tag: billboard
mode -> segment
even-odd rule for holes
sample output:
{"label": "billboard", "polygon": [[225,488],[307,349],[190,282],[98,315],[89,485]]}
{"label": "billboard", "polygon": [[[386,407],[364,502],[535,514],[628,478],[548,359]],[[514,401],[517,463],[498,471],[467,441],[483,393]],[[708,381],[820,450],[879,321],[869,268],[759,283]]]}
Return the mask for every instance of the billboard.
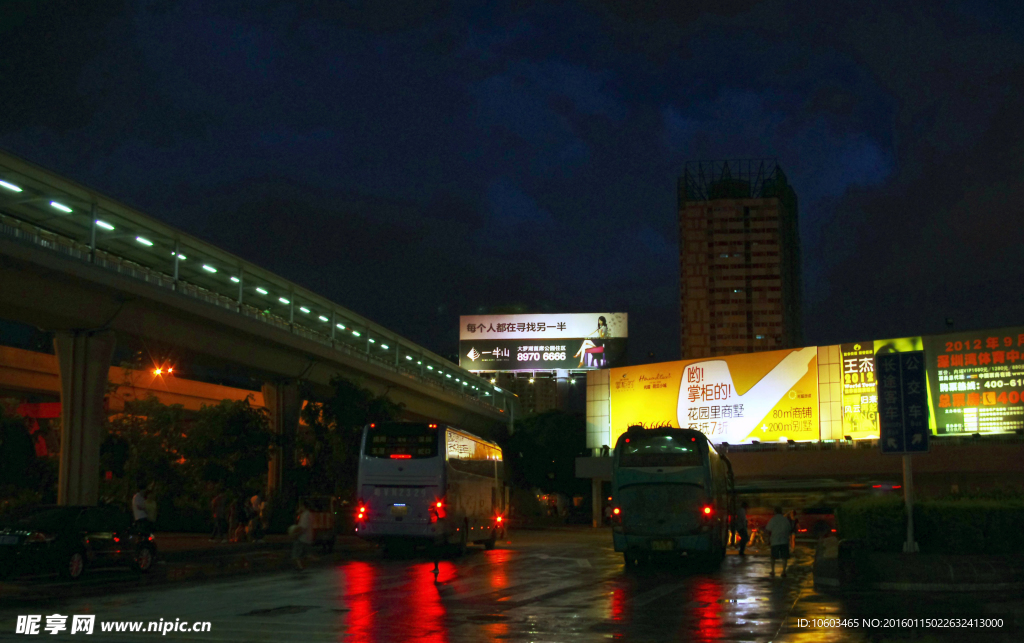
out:
{"label": "billboard", "polygon": [[819,440],[818,410],[817,347],[804,348],[663,363],[611,369],[610,378],[611,422],[611,445],[630,425],[642,425],[647,427],[670,426],[699,430],[716,443],[727,442],[798,440]]}
{"label": "billboard", "polygon": [[577,314],[532,314],[460,316],[460,366],[471,371],[525,371],[559,369],[573,370],[607,368],[621,365],[625,359],[628,333],[626,313],[604,313]]}
{"label": "billboard", "polygon": [[962,433],[995,433],[1024,429],[1024,327],[1005,328],[925,337],[924,342],[935,432],[940,435]]}
{"label": "billboard", "polygon": [[842,416],[843,435],[854,439],[875,438],[879,436],[877,385],[874,362],[874,355],[879,354],[899,353],[923,350],[922,337],[911,337],[840,344],[841,384]]}

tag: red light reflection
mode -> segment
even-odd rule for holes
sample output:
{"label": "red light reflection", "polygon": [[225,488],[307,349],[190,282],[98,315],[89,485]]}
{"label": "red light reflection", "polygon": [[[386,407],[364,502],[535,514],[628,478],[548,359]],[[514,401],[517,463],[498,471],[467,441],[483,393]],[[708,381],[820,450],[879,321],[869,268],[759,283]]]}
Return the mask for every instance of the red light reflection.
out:
{"label": "red light reflection", "polygon": [[696,640],[706,641],[719,640],[723,637],[721,614],[722,606],[719,602],[723,596],[722,586],[718,580],[705,577],[697,577],[693,590],[693,601],[695,605],[692,614],[697,623],[688,623],[686,635],[691,638],[694,632],[692,628],[696,625]]}

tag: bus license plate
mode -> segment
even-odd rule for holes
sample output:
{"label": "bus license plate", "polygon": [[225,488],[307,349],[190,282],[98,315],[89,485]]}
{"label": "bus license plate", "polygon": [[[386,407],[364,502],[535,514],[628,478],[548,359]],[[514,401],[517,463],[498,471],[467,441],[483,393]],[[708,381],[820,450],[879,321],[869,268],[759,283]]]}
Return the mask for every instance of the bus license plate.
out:
{"label": "bus license plate", "polygon": [[393,516],[403,516],[407,515],[407,506],[403,505],[393,505],[391,508],[391,512]]}
{"label": "bus license plate", "polygon": [[651,542],[651,549],[654,551],[669,551],[673,550],[674,543],[670,540],[655,540]]}

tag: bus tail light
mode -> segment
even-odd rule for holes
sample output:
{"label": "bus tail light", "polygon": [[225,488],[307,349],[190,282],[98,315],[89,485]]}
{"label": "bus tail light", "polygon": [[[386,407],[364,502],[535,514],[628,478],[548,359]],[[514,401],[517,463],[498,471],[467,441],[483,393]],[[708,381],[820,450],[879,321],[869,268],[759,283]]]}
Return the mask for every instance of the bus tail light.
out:
{"label": "bus tail light", "polygon": [[713,509],[710,505],[705,505],[702,510],[702,516],[707,519],[711,517],[713,513]]}
{"label": "bus tail light", "polygon": [[445,499],[443,498],[437,499],[429,506],[429,511],[431,523],[435,523],[440,519],[444,519],[446,516],[446,510]]}
{"label": "bus tail light", "polygon": [[621,524],[622,518],[622,510],[618,507],[614,507],[612,510],[612,514],[611,519],[613,523]]}
{"label": "bus tail light", "polygon": [[390,459],[411,459],[411,454],[390,454]]}
{"label": "bus tail light", "polygon": [[356,521],[359,522],[364,521],[366,518],[367,507],[362,500],[357,501],[358,509],[356,517]]}

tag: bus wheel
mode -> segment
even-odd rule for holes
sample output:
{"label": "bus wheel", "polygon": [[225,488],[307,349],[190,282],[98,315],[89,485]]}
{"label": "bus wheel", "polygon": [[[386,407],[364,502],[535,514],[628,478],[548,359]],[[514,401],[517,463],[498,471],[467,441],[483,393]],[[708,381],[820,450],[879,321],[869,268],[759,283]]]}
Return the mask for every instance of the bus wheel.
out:
{"label": "bus wheel", "polygon": [[640,560],[635,552],[626,551],[623,553],[625,566],[628,571],[632,571],[639,567]]}

